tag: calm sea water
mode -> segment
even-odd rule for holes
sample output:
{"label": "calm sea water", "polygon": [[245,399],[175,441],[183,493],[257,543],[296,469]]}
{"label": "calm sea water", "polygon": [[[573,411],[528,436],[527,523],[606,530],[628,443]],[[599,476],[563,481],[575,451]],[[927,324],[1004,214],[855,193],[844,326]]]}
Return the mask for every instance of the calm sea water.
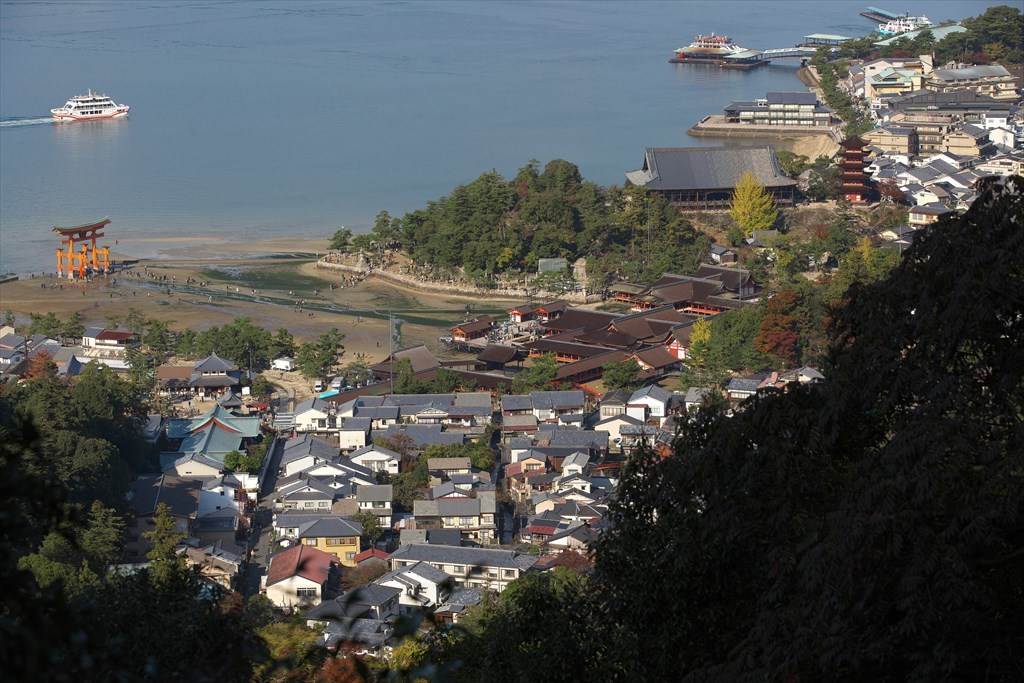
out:
{"label": "calm sea water", "polygon": [[[603,184],[621,184],[624,171],[640,166],[645,147],[721,144],[684,135],[695,121],[733,99],[757,97],[770,90],[800,90],[795,63],[775,65],[748,73],[666,63],[673,50],[701,32],[726,33],[747,48],[789,47],[815,31],[863,36],[874,24],[858,15],[869,0],[701,2],[365,2],[251,1],[227,2],[37,1],[0,3],[0,270],[52,269],[53,225],[75,225],[110,215],[109,238],[220,236],[237,239],[283,235],[326,236],[340,226],[366,230],[380,209],[401,215],[492,168],[509,177],[530,160],[566,159],[578,164],[586,177]],[[133,107],[128,120],[55,125],[40,117],[90,87]],[[976,15],[998,2],[901,0],[897,6],[882,0],[881,6],[941,20]],[[137,256],[158,246],[132,245]]]}

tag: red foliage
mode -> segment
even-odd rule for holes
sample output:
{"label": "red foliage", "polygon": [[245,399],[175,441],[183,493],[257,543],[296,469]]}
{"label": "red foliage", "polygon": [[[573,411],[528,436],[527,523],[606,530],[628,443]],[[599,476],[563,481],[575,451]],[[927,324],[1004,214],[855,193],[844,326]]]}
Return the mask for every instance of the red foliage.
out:
{"label": "red foliage", "polygon": [[762,353],[774,355],[789,364],[795,364],[801,339],[799,332],[799,319],[793,315],[800,302],[798,294],[791,290],[782,290],[769,300],[764,318],[761,323],[755,345]]}
{"label": "red foliage", "polygon": [[580,574],[588,573],[593,566],[592,561],[583,555],[573,550],[566,550],[559,555],[551,564],[552,567],[563,566],[568,568]]}
{"label": "red foliage", "polygon": [[332,657],[326,660],[314,678],[315,683],[363,683],[364,679],[357,666],[355,657],[347,656],[345,657]]}
{"label": "red foliage", "polygon": [[41,350],[31,358],[25,377],[27,379],[33,379],[44,376],[55,376],[57,368],[52,356],[47,350]]}
{"label": "red foliage", "polygon": [[827,227],[823,224],[816,224],[813,229],[813,236],[817,238],[822,240],[827,239],[829,235],[829,231]]}

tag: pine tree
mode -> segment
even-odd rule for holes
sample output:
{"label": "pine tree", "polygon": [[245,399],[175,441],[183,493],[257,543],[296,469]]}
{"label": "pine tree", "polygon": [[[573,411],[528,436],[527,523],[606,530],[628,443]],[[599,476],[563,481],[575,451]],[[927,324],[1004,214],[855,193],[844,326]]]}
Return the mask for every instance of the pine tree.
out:
{"label": "pine tree", "polygon": [[775,206],[773,198],[757,180],[751,172],[747,171],[741,177],[734,191],[731,215],[748,236],[752,235],[755,230],[770,230],[775,223],[778,216],[778,211]]}

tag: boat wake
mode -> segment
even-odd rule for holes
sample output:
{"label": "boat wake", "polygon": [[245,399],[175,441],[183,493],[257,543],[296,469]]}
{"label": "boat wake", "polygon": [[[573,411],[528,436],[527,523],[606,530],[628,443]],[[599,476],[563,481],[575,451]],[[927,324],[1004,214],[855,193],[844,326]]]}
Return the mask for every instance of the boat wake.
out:
{"label": "boat wake", "polygon": [[11,117],[13,118],[0,119],[0,128],[4,128],[50,124],[55,123],[55,119],[51,117],[30,117],[26,118],[18,117]]}

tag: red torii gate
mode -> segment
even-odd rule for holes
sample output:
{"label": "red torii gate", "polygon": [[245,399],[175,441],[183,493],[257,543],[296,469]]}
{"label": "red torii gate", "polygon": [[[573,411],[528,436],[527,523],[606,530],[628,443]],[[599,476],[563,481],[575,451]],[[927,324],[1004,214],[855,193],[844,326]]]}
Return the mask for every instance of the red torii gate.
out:
{"label": "red torii gate", "polygon": [[[68,228],[54,227],[52,231],[62,236],[62,247],[56,251],[58,278],[66,272],[68,279],[72,278],[77,270],[78,278],[84,278],[86,265],[90,263],[94,271],[108,272],[110,266],[109,261],[109,249],[105,247],[96,247],[96,240],[104,236],[102,229],[111,222],[108,216],[101,220],[94,223]],[[83,243],[79,253],[75,254],[75,246],[79,243]],[[85,242],[91,242],[88,246]]]}

